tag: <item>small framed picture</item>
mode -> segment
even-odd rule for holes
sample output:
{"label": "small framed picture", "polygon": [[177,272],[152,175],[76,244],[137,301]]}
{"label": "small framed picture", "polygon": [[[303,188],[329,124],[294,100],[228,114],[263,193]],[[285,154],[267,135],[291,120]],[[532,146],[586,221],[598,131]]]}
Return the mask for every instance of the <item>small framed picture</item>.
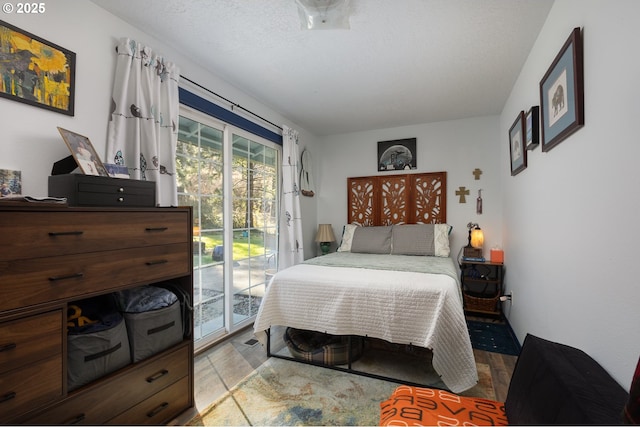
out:
{"label": "small framed picture", "polygon": [[120,165],[108,163],[104,163],[105,168],[110,176],[116,178],[131,178],[127,167],[123,165]]}
{"label": "small framed picture", "polygon": [[548,151],[557,145],[584,125],[584,107],[583,48],[581,32],[580,28],[575,28],[556,57],[540,83],[541,129],[541,135],[542,151]]}
{"label": "small framed picture", "polygon": [[525,118],[524,111],[521,110],[509,131],[510,155],[511,175],[515,176],[527,167],[527,152],[525,148]]}
{"label": "small framed picture", "polygon": [[539,106],[534,106],[525,114],[525,129],[526,135],[525,146],[526,150],[532,150],[539,145]]}
{"label": "small framed picture", "polygon": [[90,175],[109,176],[108,172],[100,159],[90,141],[87,137],[65,129],[58,127],[58,129],[62,137],[69,149],[78,166],[85,175]]}
{"label": "small framed picture", "polygon": [[416,138],[403,139],[387,141],[378,141],[378,171],[409,170],[414,170],[417,168],[416,157]]}
{"label": "small framed picture", "polygon": [[0,169],[0,197],[9,197],[13,195],[22,195],[22,188],[21,171],[12,170]]}

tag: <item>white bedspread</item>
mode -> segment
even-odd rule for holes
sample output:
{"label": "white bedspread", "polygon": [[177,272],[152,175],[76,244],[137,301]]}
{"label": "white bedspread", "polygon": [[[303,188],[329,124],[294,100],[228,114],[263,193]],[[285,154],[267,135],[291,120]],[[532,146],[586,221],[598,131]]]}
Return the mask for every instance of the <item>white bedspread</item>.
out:
{"label": "white bedspread", "polygon": [[411,344],[431,349],[433,353],[432,365],[450,390],[457,393],[468,389],[476,384],[478,380],[475,362],[466,324],[457,280],[447,275],[437,274],[344,267],[333,267],[305,264],[299,264],[276,273],[268,287],[254,324],[255,335],[265,344],[267,328],[278,325],[317,331],[338,335],[356,335],[373,337],[400,344]]}

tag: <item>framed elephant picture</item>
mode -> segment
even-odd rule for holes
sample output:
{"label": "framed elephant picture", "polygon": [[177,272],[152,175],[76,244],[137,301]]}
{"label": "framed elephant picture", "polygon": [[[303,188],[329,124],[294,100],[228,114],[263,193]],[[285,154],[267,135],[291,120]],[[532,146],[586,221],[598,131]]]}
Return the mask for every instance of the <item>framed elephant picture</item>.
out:
{"label": "framed elephant picture", "polygon": [[557,145],[584,125],[584,104],[583,51],[581,28],[574,28],[571,34],[554,60],[552,64],[540,82],[541,137],[542,151],[548,151]]}

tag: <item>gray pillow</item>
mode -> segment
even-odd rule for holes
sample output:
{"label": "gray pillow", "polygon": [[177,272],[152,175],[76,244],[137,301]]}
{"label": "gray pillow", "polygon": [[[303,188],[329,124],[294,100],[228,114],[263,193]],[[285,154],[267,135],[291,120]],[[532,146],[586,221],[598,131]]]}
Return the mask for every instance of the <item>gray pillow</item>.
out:
{"label": "gray pillow", "polygon": [[371,226],[369,227],[357,227],[354,232],[351,247],[351,252],[356,253],[391,254],[391,242],[392,226]]}
{"label": "gray pillow", "polygon": [[398,255],[425,255],[432,256],[435,254],[434,235],[434,229],[433,224],[405,224],[394,227],[392,235],[393,246],[392,247],[392,253]]}
{"label": "gray pillow", "polygon": [[446,224],[404,224],[394,226],[392,233],[392,254],[397,255],[443,256],[448,257],[450,253],[449,242],[449,234],[451,227]]}

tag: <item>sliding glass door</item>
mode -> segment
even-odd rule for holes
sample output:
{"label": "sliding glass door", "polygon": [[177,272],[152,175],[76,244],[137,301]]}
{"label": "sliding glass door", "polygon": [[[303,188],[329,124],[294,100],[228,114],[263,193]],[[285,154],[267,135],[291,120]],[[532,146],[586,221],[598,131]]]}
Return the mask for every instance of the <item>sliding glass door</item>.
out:
{"label": "sliding glass door", "polygon": [[278,154],[276,150],[254,140],[234,133],[232,137],[233,156],[232,164],[233,236],[233,325],[240,324],[256,315],[265,290],[265,284],[270,272],[275,271],[277,260],[277,185],[278,181],[277,166]]}
{"label": "sliding glass door", "polygon": [[277,266],[278,167],[281,149],[275,144],[216,121],[207,115],[182,107],[180,116],[177,155],[178,204],[194,206],[194,331],[196,348],[204,346],[230,333],[251,323],[254,319],[264,294],[266,280]]}

